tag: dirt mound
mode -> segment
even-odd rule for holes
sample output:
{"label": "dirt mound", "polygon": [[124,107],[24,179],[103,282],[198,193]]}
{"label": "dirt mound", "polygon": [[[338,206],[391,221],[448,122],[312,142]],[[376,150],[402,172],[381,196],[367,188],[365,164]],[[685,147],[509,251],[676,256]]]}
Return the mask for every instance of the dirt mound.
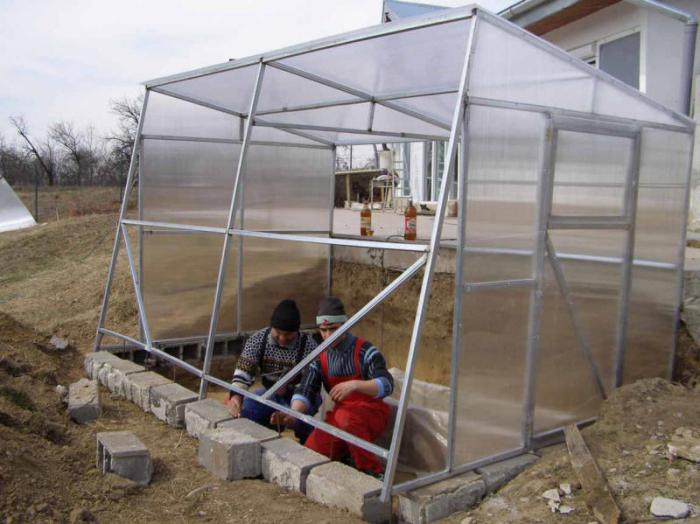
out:
{"label": "dirt mound", "polygon": [[[645,379],[623,387],[616,391],[602,405],[598,421],[582,431],[585,440],[607,479],[626,522],[654,520],[648,509],[652,499],[657,496],[679,499],[696,507],[700,507],[700,466],[681,459],[670,460],[665,452],[667,442],[678,427],[700,428],[700,390],[673,384],[661,379]],[[474,517],[476,523],[505,522],[564,522],[585,524],[597,520],[586,506],[581,490],[574,490],[572,498],[564,498],[564,503],[574,508],[573,513],[566,515],[552,514],[542,495],[546,490],[558,487],[562,483],[577,484],[577,478],[570,464],[566,446],[560,445],[545,451],[541,460],[495,494],[487,498],[481,506],[471,512],[452,516],[447,522],[458,523],[468,515]]]}

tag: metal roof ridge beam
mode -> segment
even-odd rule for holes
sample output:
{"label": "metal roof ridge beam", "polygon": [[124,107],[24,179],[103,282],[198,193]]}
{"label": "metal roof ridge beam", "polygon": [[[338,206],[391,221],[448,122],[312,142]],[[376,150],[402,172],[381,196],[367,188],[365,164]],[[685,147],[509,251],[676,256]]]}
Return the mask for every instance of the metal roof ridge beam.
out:
{"label": "metal roof ridge beam", "polygon": [[350,44],[355,42],[404,32],[461,20],[471,18],[473,14],[474,4],[462,7],[437,11],[423,16],[408,18],[388,24],[380,24],[303,43],[272,51],[266,54],[260,54],[175,74],[157,78],[146,81],[144,85],[149,88],[204,76],[257,64],[261,62],[270,62],[324,49]]}
{"label": "metal roof ridge beam", "polygon": [[368,102],[374,102],[393,110],[443,129],[450,130],[449,124],[418,112],[393,103],[389,101],[379,99],[370,94],[335,81],[327,79],[315,74],[307,72],[291,66],[277,62],[270,62],[269,66],[306,79],[347,93],[362,99]]}

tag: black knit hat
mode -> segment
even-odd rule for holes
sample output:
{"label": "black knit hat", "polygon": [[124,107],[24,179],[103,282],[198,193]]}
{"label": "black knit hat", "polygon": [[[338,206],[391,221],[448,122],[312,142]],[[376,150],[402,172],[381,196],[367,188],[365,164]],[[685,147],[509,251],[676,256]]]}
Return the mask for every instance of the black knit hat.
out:
{"label": "black knit hat", "polygon": [[317,325],[340,324],[348,320],[343,303],[338,297],[329,296],[322,299],[319,305],[319,309],[317,317]]}
{"label": "black knit hat", "polygon": [[289,331],[291,332],[298,331],[300,326],[300,312],[294,300],[290,299],[284,299],[276,306],[272,314],[271,321],[271,327],[285,331]]}

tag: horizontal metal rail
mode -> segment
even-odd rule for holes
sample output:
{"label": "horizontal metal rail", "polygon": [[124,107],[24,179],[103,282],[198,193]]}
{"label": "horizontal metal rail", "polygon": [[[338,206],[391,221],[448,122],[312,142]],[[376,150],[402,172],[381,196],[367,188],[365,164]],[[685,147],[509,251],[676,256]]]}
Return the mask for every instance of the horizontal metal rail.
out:
{"label": "horizontal metal rail", "polygon": [[200,378],[204,377],[206,381],[235,393],[251,399],[285,413],[312,426],[368,451],[382,458],[387,458],[388,450],[360,438],[331,425],[296,411],[231,384],[211,375],[205,374],[197,368],[159,349],[141,342],[133,338],[104,328],[99,328],[102,334],[121,339],[126,341],[173,364],[186,370]]}
{"label": "horizontal metal rail", "polygon": [[334,332],[281,378],[264,393],[263,398],[269,398],[299,373],[324,351],[347,332],[370,312],[416,274],[419,270],[423,268],[427,261],[427,255],[424,255],[396,278],[359,310],[353,315]]}
{"label": "horizontal metal rail", "polygon": [[126,341],[139,348],[155,355],[171,363],[184,369],[200,378],[203,373],[200,369],[184,361],[179,359],[156,347],[148,345],[131,337],[119,333],[105,328],[100,328],[100,332],[105,335],[111,336]]}
{"label": "horizontal metal rail", "polygon": [[[422,244],[358,240],[338,238],[334,238],[289,234],[284,234],[260,231],[233,229],[228,230],[229,235],[237,236],[307,243],[353,247],[416,252],[425,252],[430,248]],[[136,226],[146,226],[167,229],[193,231],[207,233],[226,234],[226,228],[202,226],[161,222],[124,219],[121,224]]]}
{"label": "horizontal metal rail", "polygon": [[[143,134],[141,138],[144,140],[173,141],[201,143],[208,143],[238,145],[242,145],[242,140],[207,137],[181,136],[173,135],[151,134]],[[268,141],[259,141],[251,140],[250,145],[264,146],[285,147],[302,148],[321,149],[325,150],[332,147],[332,143],[309,135],[299,133],[289,130],[283,130],[292,134],[304,136],[303,138],[319,143],[313,144],[290,142]]]}
{"label": "horizontal metal rail", "polygon": [[535,284],[535,280],[531,278],[527,278],[523,279],[519,279],[495,281],[475,282],[468,282],[463,285],[465,292],[487,289],[497,289],[523,287],[530,287]]}
{"label": "horizontal metal rail", "polygon": [[260,127],[268,127],[283,130],[283,129],[304,130],[327,132],[335,132],[345,134],[365,135],[395,138],[405,138],[414,139],[418,141],[444,141],[449,137],[446,135],[437,135],[413,133],[396,132],[379,130],[370,130],[359,128],[348,128],[295,123],[281,123],[265,121],[255,118],[254,125]]}
{"label": "horizontal metal rail", "polygon": [[595,216],[560,216],[550,215],[548,225],[548,229],[564,229],[568,230],[573,229],[616,229],[626,230],[631,227],[632,222],[629,217],[619,217],[613,216],[609,217]]}

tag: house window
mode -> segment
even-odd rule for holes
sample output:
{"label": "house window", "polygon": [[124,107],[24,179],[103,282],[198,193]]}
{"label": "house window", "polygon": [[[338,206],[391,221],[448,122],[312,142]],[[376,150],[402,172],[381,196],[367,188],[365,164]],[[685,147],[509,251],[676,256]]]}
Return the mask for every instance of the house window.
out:
{"label": "house window", "polygon": [[639,90],[640,68],[640,33],[636,32],[620,38],[604,42],[599,44],[598,53],[598,67],[604,71],[633,87]]}

